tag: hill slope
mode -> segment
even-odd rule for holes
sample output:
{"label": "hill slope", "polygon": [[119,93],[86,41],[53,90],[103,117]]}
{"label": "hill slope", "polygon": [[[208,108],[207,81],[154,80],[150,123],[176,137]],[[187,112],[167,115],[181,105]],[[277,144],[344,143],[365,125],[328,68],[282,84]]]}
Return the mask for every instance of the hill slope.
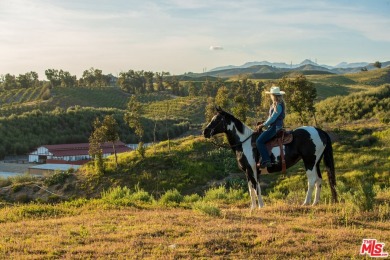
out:
{"label": "hill slope", "polygon": [[[89,203],[77,203],[55,206],[20,206],[0,209],[3,241],[0,257],[6,259],[21,259],[25,258],[44,259],[119,259],[123,258],[136,259],[213,259],[217,258],[226,259],[345,259],[360,258],[359,251],[363,238],[374,238],[387,245],[390,234],[386,220],[381,220],[372,214],[352,215],[344,207],[325,205],[311,208],[282,203],[275,203],[263,209],[251,212],[241,205],[228,205],[222,207],[220,216],[210,216],[198,210],[179,208],[161,208],[157,207],[150,209],[128,206],[120,206],[96,201]],[[366,223],[366,219],[370,219],[370,224]]]}

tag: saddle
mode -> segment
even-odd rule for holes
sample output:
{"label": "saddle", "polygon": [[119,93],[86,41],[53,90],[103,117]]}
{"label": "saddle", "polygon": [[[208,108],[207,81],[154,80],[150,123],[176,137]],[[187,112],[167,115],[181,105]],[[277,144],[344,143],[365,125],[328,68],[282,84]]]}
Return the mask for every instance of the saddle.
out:
{"label": "saddle", "polygon": [[[271,154],[272,148],[277,147],[281,148],[280,149],[280,153],[282,164],[282,172],[285,173],[286,171],[286,165],[283,147],[283,145],[290,143],[293,141],[293,136],[292,131],[286,131],[285,129],[281,129],[281,130],[277,132],[276,136],[274,137],[266,143],[266,146],[269,154]],[[257,150],[256,141],[256,140],[260,134],[261,133],[257,132],[253,135],[252,142],[252,148]]]}

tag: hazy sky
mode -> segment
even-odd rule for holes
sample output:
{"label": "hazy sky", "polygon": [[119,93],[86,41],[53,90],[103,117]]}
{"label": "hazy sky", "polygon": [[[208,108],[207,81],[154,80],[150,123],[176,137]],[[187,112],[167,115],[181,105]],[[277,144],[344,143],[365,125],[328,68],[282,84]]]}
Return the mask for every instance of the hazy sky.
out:
{"label": "hazy sky", "polygon": [[102,69],[104,74],[112,73],[116,76],[120,71],[134,70],[167,71],[173,74],[181,74],[185,72],[200,72],[220,66],[239,65],[251,61],[283,62],[296,64],[308,58],[321,64],[335,65],[343,61],[350,62],[390,61],[390,0],[356,0],[352,1],[340,0],[325,1],[311,0],[274,1],[270,0],[154,0],[0,0],[0,75],[8,73],[17,75],[31,71],[37,71],[41,79],[45,79],[44,71],[49,68],[62,69],[80,77],[83,71],[91,67]]}

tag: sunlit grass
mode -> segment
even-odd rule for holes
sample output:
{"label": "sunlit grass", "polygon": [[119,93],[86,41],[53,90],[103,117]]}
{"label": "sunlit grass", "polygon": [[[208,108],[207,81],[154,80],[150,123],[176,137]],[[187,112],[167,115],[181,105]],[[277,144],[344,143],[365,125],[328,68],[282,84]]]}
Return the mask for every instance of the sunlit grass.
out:
{"label": "sunlit grass", "polygon": [[[350,201],[336,205],[324,204],[314,207],[304,207],[294,203],[277,200],[269,203],[264,209],[251,211],[240,203],[223,200],[208,202],[203,199],[193,203],[183,202],[183,206],[167,207],[149,202],[152,207],[124,206],[117,207],[102,199],[70,202],[53,205],[34,204],[0,208],[0,216],[2,228],[0,254],[2,258],[75,258],[213,258],[217,257],[242,259],[275,258],[356,258],[359,254],[359,247],[363,238],[374,237],[379,241],[386,242],[390,234],[388,227],[389,206],[383,206],[368,212],[357,212],[351,209]],[[366,219],[371,219],[368,225]]]}

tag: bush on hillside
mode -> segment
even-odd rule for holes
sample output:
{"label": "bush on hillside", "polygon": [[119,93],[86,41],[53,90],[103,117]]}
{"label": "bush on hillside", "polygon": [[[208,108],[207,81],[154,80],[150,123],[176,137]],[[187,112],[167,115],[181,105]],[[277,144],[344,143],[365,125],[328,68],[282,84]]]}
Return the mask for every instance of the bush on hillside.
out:
{"label": "bush on hillside", "polygon": [[171,189],[173,190],[169,190],[163,194],[159,200],[159,203],[166,206],[176,206],[180,204],[183,200],[184,198],[177,189]]}
{"label": "bush on hillside", "polygon": [[361,119],[367,119],[375,117],[378,117],[383,120],[384,114],[382,113],[387,113],[390,109],[390,85],[386,84],[380,88],[363,92],[355,93],[344,97],[338,96],[329,98],[316,104],[317,114],[317,119],[327,122],[349,122]]}

